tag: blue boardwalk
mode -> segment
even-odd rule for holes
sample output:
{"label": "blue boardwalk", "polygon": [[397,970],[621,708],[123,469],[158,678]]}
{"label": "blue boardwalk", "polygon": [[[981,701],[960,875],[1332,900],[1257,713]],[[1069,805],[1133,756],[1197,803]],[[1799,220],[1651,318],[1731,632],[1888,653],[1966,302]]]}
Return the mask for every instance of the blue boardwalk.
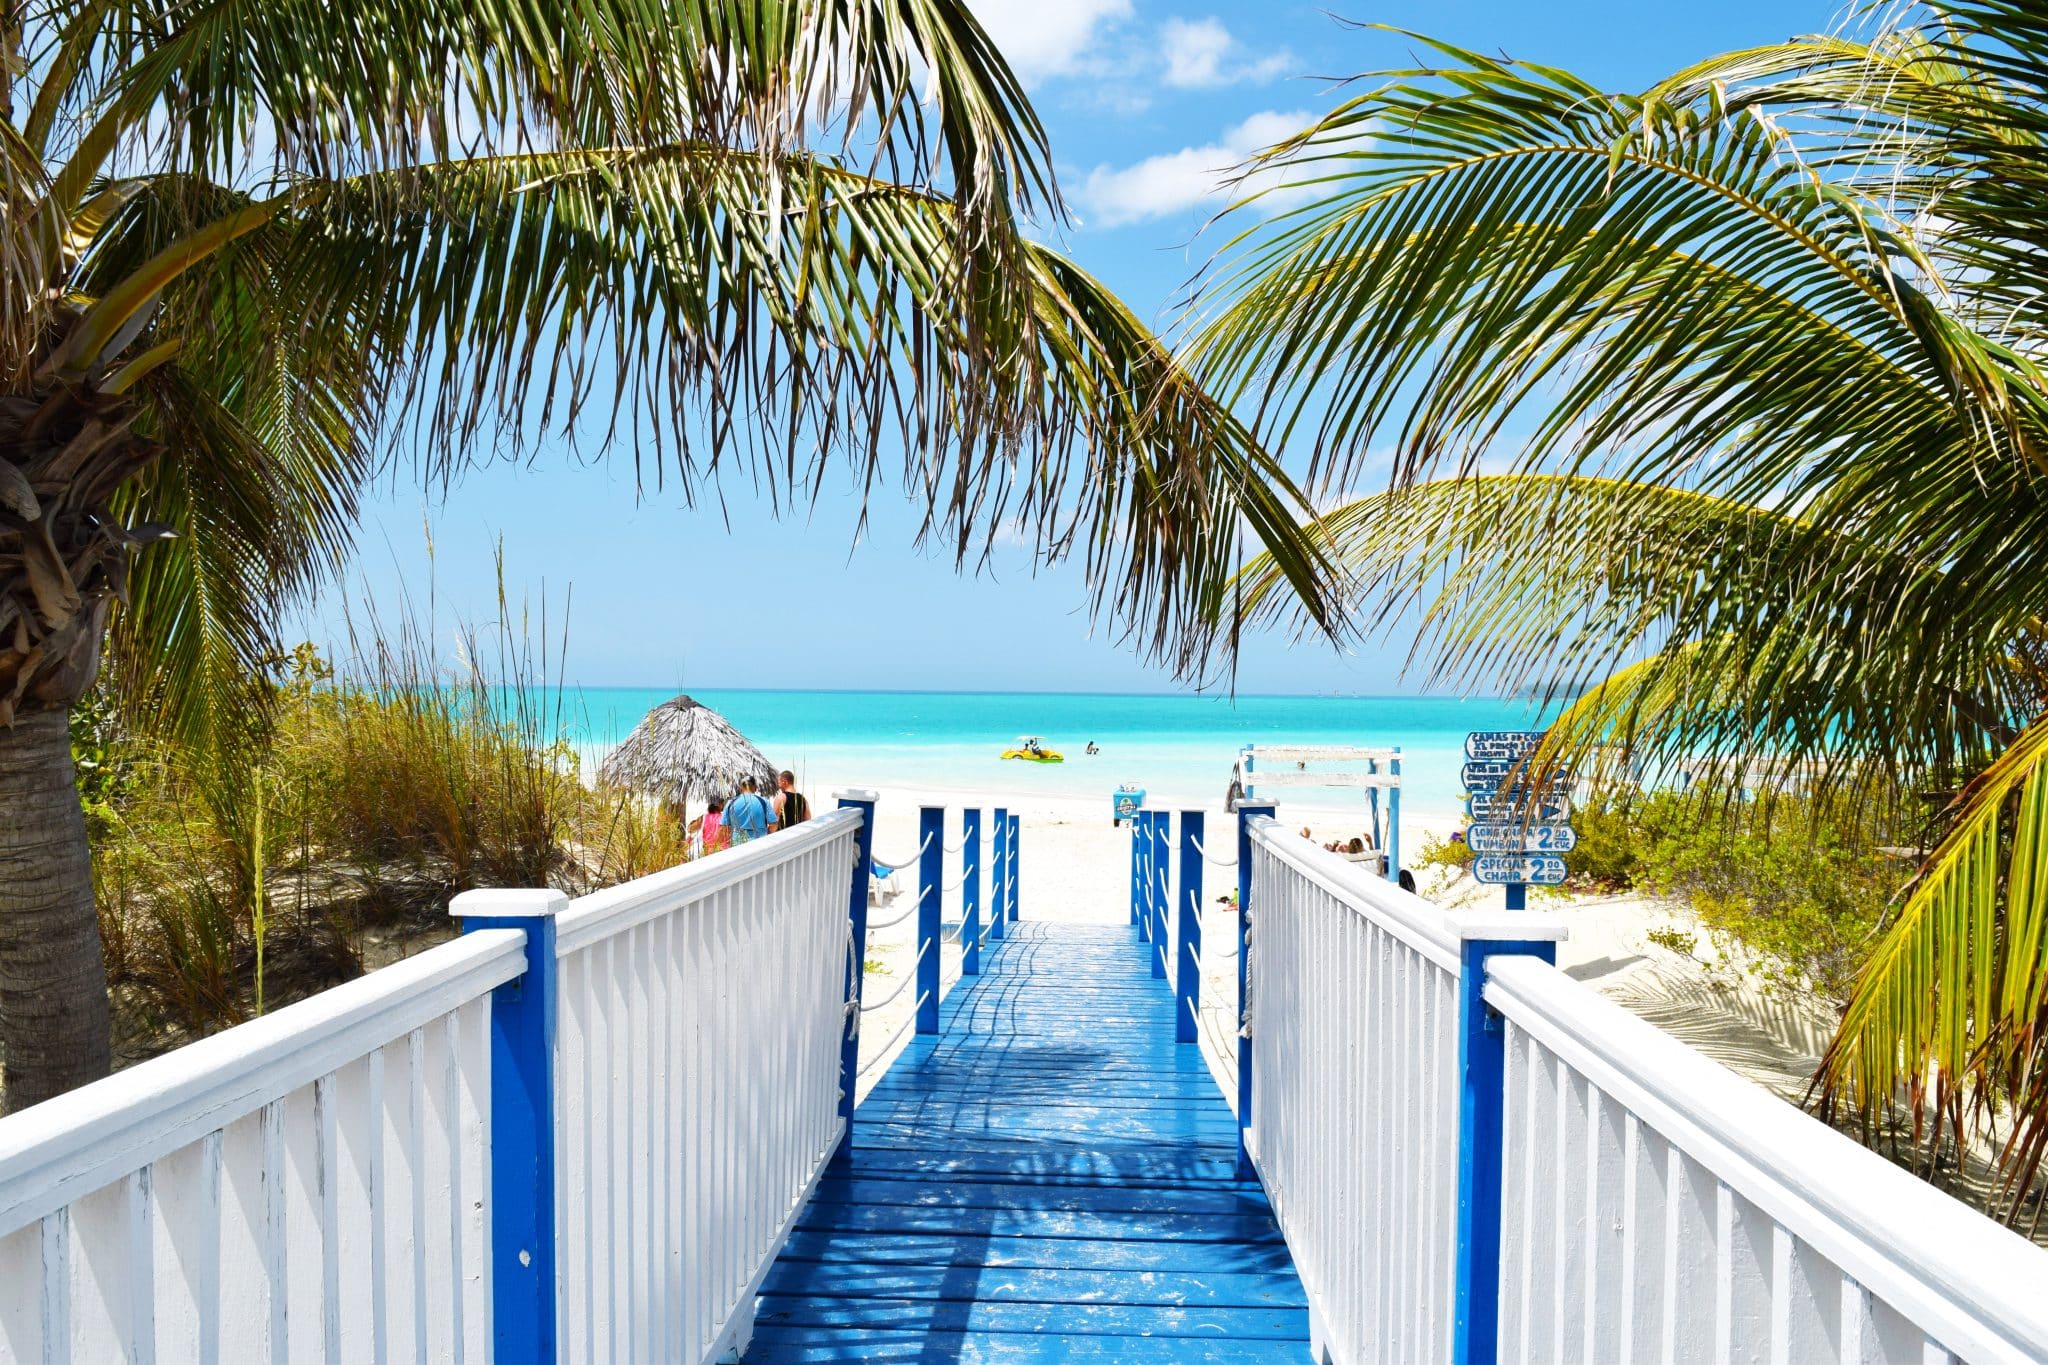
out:
{"label": "blue boardwalk", "polygon": [[1172,996],[1127,928],[1025,922],[974,978],[963,978],[943,1004],[940,1034],[914,1040],[856,1112],[851,1168],[830,1170],[764,1285],[749,1362],[844,1361],[1300,1362],[1309,1334],[1303,1291],[1259,1184],[1234,1180],[1235,1123],[1195,1046],[1172,1042]]}

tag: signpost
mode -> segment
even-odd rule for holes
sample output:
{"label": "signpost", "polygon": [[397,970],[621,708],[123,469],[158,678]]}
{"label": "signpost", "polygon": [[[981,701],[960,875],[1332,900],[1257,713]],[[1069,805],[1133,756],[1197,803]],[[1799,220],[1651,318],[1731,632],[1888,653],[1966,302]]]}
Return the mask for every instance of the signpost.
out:
{"label": "signpost", "polygon": [[1547,774],[1540,787],[1532,784],[1523,764],[1544,738],[1542,731],[1480,731],[1468,733],[1462,775],[1467,791],[1466,810],[1471,820],[1464,837],[1475,856],[1471,869],[1476,881],[1505,887],[1507,909],[1525,908],[1527,884],[1552,885],[1564,882],[1567,871],[1563,854],[1576,846],[1576,835],[1569,823],[1572,774],[1563,772]]}
{"label": "signpost", "polygon": [[1513,854],[1482,854],[1475,857],[1473,864],[1475,878],[1482,883],[1509,885],[1522,884],[1554,885],[1564,882],[1566,875],[1566,865],[1561,855],[1546,853],[1517,853]]}

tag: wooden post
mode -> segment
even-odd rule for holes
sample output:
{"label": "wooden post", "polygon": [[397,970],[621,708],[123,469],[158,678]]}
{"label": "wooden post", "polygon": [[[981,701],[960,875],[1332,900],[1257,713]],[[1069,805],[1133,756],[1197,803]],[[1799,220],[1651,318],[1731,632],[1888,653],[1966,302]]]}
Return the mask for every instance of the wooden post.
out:
{"label": "wooden post", "polygon": [[1145,842],[1142,831],[1143,812],[1137,812],[1127,823],[1131,841],[1130,906],[1131,925],[1143,937],[1141,910],[1143,879],[1143,862],[1142,858]]}
{"label": "wooden post", "polygon": [[1395,754],[1389,761],[1389,773],[1395,784],[1388,789],[1388,816],[1385,834],[1385,874],[1388,880],[1398,886],[1400,881],[1400,790],[1401,762],[1397,748]]}
{"label": "wooden post", "polygon": [[1249,822],[1256,817],[1273,818],[1276,808],[1270,804],[1240,803],[1238,811],[1238,946],[1237,961],[1239,1016],[1237,1034],[1237,1117],[1239,1133],[1236,1170],[1237,1178],[1249,1180],[1256,1177],[1244,1136],[1251,1122],[1253,1098],[1253,1052],[1250,1032],[1257,1022],[1247,1016],[1246,1004],[1251,950],[1251,918],[1254,888],[1252,881],[1253,856]]}
{"label": "wooden post", "polygon": [[858,809],[863,816],[857,835],[848,906],[851,926],[851,991],[848,1020],[841,1037],[839,1114],[846,1126],[834,1162],[850,1161],[852,1125],[859,1064],[859,1006],[863,990],[869,890],[872,874],[872,841],[877,794],[870,790],[855,789],[837,793],[839,807]]}
{"label": "wooden post", "polygon": [[1170,895],[1169,889],[1171,822],[1170,812],[1158,812],[1152,831],[1152,884],[1149,902],[1152,917],[1154,946],[1151,966],[1153,979],[1165,979],[1168,975],[1167,948],[1171,940],[1168,914]]}
{"label": "wooden post", "polygon": [[991,941],[1002,941],[1006,935],[1007,905],[1009,866],[1012,855],[1010,844],[1011,824],[1007,808],[997,807],[993,814],[993,830],[994,850],[988,910],[989,922],[988,934]]}
{"label": "wooden post", "polygon": [[980,808],[969,808],[963,811],[963,863],[961,935],[963,976],[978,976],[981,971],[980,937],[979,930],[981,895],[981,848],[982,814]]}
{"label": "wooden post", "polygon": [[1197,1022],[1200,1003],[1200,965],[1203,876],[1201,850],[1205,825],[1205,814],[1199,810],[1184,810],[1180,815],[1179,910],[1178,953],[1176,968],[1176,994],[1175,1039],[1182,1044],[1198,1042]]}
{"label": "wooden post", "polygon": [[555,1122],[558,985],[555,916],[568,907],[567,895],[552,889],[478,889],[456,895],[450,906],[466,933],[499,928],[521,929],[527,938],[525,974],[494,989],[491,1008],[490,1276],[496,1361],[552,1365],[557,1354],[561,1290],[557,1268],[560,1189],[556,1171]]}
{"label": "wooden post", "polygon": [[1021,918],[1020,902],[1021,894],[1020,872],[1021,858],[1021,815],[1013,811],[1010,816],[1011,827],[1009,844],[1008,881],[1009,890],[1008,919],[1015,921]]}
{"label": "wooden post", "polygon": [[1134,913],[1140,943],[1150,943],[1152,935],[1152,916],[1150,906],[1152,883],[1152,830],[1155,812],[1142,810],[1133,821],[1134,841]]}
{"label": "wooden post", "polygon": [[1500,933],[1508,926],[1488,925],[1475,916],[1461,928],[1459,1043],[1460,1106],[1453,1356],[1454,1365],[1490,1365],[1497,1359],[1499,1315],[1505,1085],[1505,1032],[1501,1018],[1489,1011],[1483,1000],[1487,959],[1502,955],[1529,955],[1554,964],[1556,944],[1549,939],[1514,939]]}
{"label": "wooden post", "polygon": [[934,1034],[938,1033],[941,983],[941,910],[943,875],[945,809],[941,806],[923,806],[920,811],[919,896],[917,922],[917,978],[916,1033]]}

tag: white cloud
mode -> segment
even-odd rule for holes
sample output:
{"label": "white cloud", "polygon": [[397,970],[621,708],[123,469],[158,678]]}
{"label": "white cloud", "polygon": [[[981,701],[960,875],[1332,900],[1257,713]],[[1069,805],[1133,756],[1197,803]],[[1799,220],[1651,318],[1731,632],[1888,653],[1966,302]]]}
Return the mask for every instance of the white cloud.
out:
{"label": "white cloud", "polygon": [[1239,44],[1222,22],[1212,17],[1193,21],[1173,17],[1160,27],[1164,80],[1167,85],[1185,88],[1206,88],[1248,81],[1266,81],[1281,73],[1293,59],[1285,50],[1254,60],[1243,55]]}
{"label": "white cloud", "polygon": [[1026,80],[1070,73],[1084,66],[1102,30],[1131,14],[1130,0],[970,0],[971,8],[1011,66]]}
{"label": "white cloud", "polygon": [[1263,188],[1279,191],[1261,202],[1270,204],[1286,194],[1285,172],[1257,177],[1238,185],[1231,183],[1237,168],[1253,154],[1284,139],[1315,122],[1316,116],[1308,111],[1266,111],[1254,115],[1226,131],[1217,142],[1151,157],[1121,169],[1098,165],[1087,177],[1078,196],[1097,226],[1114,226],[1176,214],[1233,192],[1241,195]]}

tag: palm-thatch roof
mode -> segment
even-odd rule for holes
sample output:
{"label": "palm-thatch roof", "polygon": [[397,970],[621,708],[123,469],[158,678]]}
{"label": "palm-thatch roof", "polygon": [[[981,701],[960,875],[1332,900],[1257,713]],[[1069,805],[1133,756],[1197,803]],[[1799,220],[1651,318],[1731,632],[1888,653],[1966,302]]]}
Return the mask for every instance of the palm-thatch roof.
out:
{"label": "palm-thatch roof", "polygon": [[720,714],[687,695],[679,695],[653,708],[618,747],[600,763],[599,780],[679,803],[734,794],[743,776],[755,778],[763,791],[773,790],[775,771],[767,758]]}

